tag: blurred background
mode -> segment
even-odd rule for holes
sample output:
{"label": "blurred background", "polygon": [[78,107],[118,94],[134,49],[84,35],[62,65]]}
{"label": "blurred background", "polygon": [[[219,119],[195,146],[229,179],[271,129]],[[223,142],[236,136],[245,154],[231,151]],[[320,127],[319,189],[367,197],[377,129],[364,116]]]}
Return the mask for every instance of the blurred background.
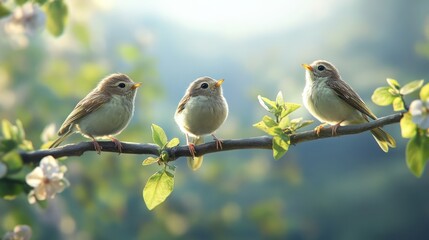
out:
{"label": "blurred background", "polygon": [[[402,1],[337,0],[317,1],[272,0],[268,1],[199,1],[75,0],[66,2],[69,12],[64,34],[55,38],[40,27],[34,31],[12,31],[3,19],[0,34],[0,119],[22,119],[28,137],[37,149],[42,145],[41,134],[45,127],[54,122],[58,128],[78,101],[82,98],[106,75],[116,72],[125,73],[144,85],[138,90],[136,112],[130,126],[118,137],[121,141],[151,143],[150,123],[162,126],[169,137],[179,137],[183,145],[186,141],[173,119],[174,112],[189,83],[201,75],[225,79],[223,90],[230,107],[230,115],[216,135],[224,139],[258,136],[264,133],[251,126],[266,114],[257,102],[257,94],[274,99],[278,91],[282,91],[287,102],[301,103],[301,93],[304,86],[304,71],[300,64],[320,59],[329,60],[337,66],[343,78],[359,93],[376,115],[383,116],[393,113],[391,107],[376,107],[370,100],[373,89],[386,84],[385,78],[393,78],[404,84],[412,80],[429,78],[429,2],[424,0],[410,2]],[[429,178],[427,173],[419,180],[408,171],[404,158],[406,141],[400,138],[399,124],[385,128],[397,139],[398,147],[384,154],[368,132],[360,134],[302,143],[291,147],[288,153],[278,161],[273,160],[271,151],[263,150],[233,151],[207,155],[201,169],[195,172],[188,169],[184,157],[172,163],[177,166],[174,191],[167,201],[152,211],[148,211],[142,199],[142,189],[148,178],[161,167],[155,165],[143,167],[140,162],[148,156],[88,152],[80,157],[70,157],[64,163],[68,168],[66,175],[72,185],[43,208],[29,204],[24,194],[12,201],[0,200],[0,234],[19,224],[32,226],[34,239],[332,239],[429,239]],[[303,108],[294,113],[292,117],[312,118]],[[77,134],[67,140],[65,144],[87,140]],[[304,130],[310,130],[316,126],[316,122]]]}

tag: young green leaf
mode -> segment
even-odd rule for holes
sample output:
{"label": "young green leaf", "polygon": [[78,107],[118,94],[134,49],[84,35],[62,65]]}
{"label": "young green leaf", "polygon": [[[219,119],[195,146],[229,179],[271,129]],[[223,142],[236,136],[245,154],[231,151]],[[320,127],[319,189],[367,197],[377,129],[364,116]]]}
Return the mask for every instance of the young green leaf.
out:
{"label": "young green leaf", "polygon": [[371,98],[374,103],[380,106],[386,106],[392,104],[393,101],[395,97],[389,90],[392,88],[388,87],[378,87],[374,92]]}
{"label": "young green leaf", "polygon": [[429,156],[428,152],[429,146],[429,138],[424,135],[417,134],[412,138],[411,138],[407,145],[406,150],[406,159],[407,165],[410,170],[416,177],[420,177],[422,175],[427,159]]}
{"label": "young green leaf", "polygon": [[16,119],[17,135],[16,133],[17,137],[17,142],[19,143],[23,143],[25,139],[25,132],[21,121],[18,119],[17,121]]}
{"label": "young green leaf", "polygon": [[155,144],[156,144],[162,148],[163,147],[167,144],[167,137],[163,129],[159,126],[155,124],[152,124],[151,126],[152,134],[152,138]]}
{"label": "young green leaf", "polygon": [[47,29],[52,35],[56,36],[60,36],[63,32],[65,27],[68,11],[67,7],[63,0],[54,0],[49,2],[44,5],[44,9],[46,14],[46,25]]}
{"label": "young green leaf", "polygon": [[150,165],[159,161],[159,158],[151,157],[149,157],[145,159],[142,163],[143,167],[144,166]]}
{"label": "young green leaf", "polygon": [[259,95],[258,96],[258,100],[261,106],[265,109],[270,112],[275,112],[277,109],[276,104],[277,103],[267,98],[263,97]]}
{"label": "young green leaf", "polygon": [[13,126],[8,120],[4,119],[2,121],[2,127],[3,137],[6,139],[13,139],[13,129],[12,131]]}
{"label": "young green leaf", "polygon": [[386,80],[389,85],[390,85],[392,89],[399,90],[400,88],[400,86],[398,82],[397,81],[397,80],[389,78],[386,79]]}
{"label": "young green leaf", "polygon": [[279,91],[276,97],[276,105],[278,106],[282,106],[284,103],[283,95],[281,91]]}
{"label": "young green leaf", "polygon": [[290,117],[284,116],[286,117],[281,118],[280,123],[279,121],[278,127],[283,130],[288,128],[290,126],[291,122],[289,118]]}
{"label": "young green leaf", "polygon": [[415,91],[420,88],[423,85],[424,81],[425,80],[415,80],[417,81],[413,81],[403,86],[400,90],[400,94],[405,95],[409,94]]}
{"label": "young green leaf", "polygon": [[180,140],[178,138],[174,138],[170,140],[166,145],[167,148],[170,148],[178,146],[180,144]]}
{"label": "young green leaf", "polygon": [[281,115],[284,116],[286,116],[300,108],[301,106],[300,104],[287,102],[284,105],[284,107]]}
{"label": "young green leaf", "polygon": [[267,133],[269,133],[269,129],[272,127],[277,126],[277,123],[270,117],[266,115],[265,115],[262,120],[262,121],[259,122],[254,124],[253,126]]}
{"label": "young green leaf", "polygon": [[392,105],[393,106],[393,110],[396,111],[401,111],[405,110],[404,102],[403,101],[401,97],[397,97],[395,98],[394,99]]}
{"label": "young green leaf", "polygon": [[428,100],[429,98],[429,83],[424,86],[423,87],[420,91],[420,99],[424,101]]}
{"label": "young green leaf", "polygon": [[20,171],[23,165],[23,162],[20,155],[17,151],[11,151],[9,152],[3,156],[2,161],[6,164],[8,171],[9,175],[10,174],[16,173]]}
{"label": "young green leaf", "polygon": [[281,158],[288,150],[289,146],[289,141],[287,141],[283,138],[280,136],[274,136],[273,139],[273,156],[275,160],[277,160]]}
{"label": "young green leaf", "polygon": [[410,113],[405,113],[401,120],[400,119],[401,134],[403,138],[411,138],[415,136],[416,135],[417,125],[412,121],[412,117]]}
{"label": "young green leaf", "polygon": [[143,190],[143,198],[148,209],[151,210],[166,200],[166,198],[170,195],[173,190],[174,186],[174,175],[164,169],[159,171],[150,177],[147,182]]}

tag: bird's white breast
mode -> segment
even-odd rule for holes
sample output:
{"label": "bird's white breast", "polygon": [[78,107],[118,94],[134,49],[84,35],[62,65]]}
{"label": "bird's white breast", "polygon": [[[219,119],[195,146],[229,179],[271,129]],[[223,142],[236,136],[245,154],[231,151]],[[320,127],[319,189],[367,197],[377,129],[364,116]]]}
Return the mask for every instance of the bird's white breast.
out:
{"label": "bird's white breast", "polygon": [[133,105],[122,96],[114,95],[111,100],[104,104],[99,108],[95,111],[90,113],[86,116],[79,120],[78,125],[81,132],[86,135],[91,135],[95,137],[100,136],[115,135],[121,132],[128,124],[132,116],[133,112]]}
{"label": "bird's white breast", "polygon": [[314,82],[308,80],[303,92],[303,101],[305,106],[312,115],[320,121],[328,123],[332,125],[342,122],[342,125],[346,125],[352,122],[354,123],[363,122],[364,120],[361,113],[355,109],[350,105],[340,98],[337,95],[331,88],[326,85],[326,79],[320,79]]}
{"label": "bird's white breast", "polygon": [[190,98],[186,104],[184,109],[180,113],[176,113],[175,119],[178,124],[183,132],[196,136],[199,136],[213,133],[216,130],[220,127],[225,120],[227,116],[228,112],[228,107],[226,102],[223,97],[216,100],[212,97],[204,96],[195,96]]}

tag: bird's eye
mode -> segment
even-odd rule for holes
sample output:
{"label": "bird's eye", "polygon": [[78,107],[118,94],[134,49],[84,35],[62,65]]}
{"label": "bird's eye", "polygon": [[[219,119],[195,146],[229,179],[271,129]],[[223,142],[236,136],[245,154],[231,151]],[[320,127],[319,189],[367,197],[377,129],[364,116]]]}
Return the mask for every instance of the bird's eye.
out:
{"label": "bird's eye", "polygon": [[325,66],[321,65],[320,65],[316,68],[320,71],[321,71],[325,70]]}
{"label": "bird's eye", "polygon": [[125,86],[125,83],[119,83],[118,86],[120,88],[125,88],[126,84]]}
{"label": "bird's eye", "polygon": [[207,89],[209,85],[207,84],[209,83],[205,83],[205,82],[201,84],[201,88],[206,89]]}

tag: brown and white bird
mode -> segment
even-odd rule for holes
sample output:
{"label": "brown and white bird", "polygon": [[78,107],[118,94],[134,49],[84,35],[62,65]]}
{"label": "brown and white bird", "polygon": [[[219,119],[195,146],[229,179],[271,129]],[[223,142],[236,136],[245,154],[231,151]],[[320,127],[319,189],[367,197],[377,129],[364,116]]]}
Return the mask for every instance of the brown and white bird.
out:
{"label": "brown and white bird", "polygon": [[93,140],[95,150],[100,154],[101,152],[101,147],[95,138],[102,138],[106,137],[112,139],[120,154],[122,151],[122,146],[120,142],[112,136],[119,134],[129,123],[133,115],[136,90],[141,84],[133,82],[129,77],[124,74],[113,74],[100,81],[96,88],[92,90],[89,94],[78,103],[63,123],[58,132],[59,138],[53,142],[50,148],[56,147],[70,135],[75,132],[79,132],[84,136]]}
{"label": "brown and white bird", "polygon": [[[228,105],[225,98],[224,98],[221,85],[224,80],[215,80],[209,77],[200,77],[190,84],[185,94],[179,103],[174,118],[181,131],[185,133],[187,143],[190,151],[193,156],[192,158],[188,158],[188,163],[191,169],[196,170],[202,165],[203,156],[195,157],[195,144],[200,144],[204,142],[203,135],[211,134],[216,142],[217,148],[222,148],[222,141],[217,138],[214,133],[222,124],[226,120],[228,113]],[[189,137],[193,137],[195,139],[191,142]]]}
{"label": "brown and white bird", "polygon": [[[367,106],[357,93],[342,79],[334,65],[324,60],[317,60],[309,65],[304,63],[303,66],[306,70],[306,84],[302,95],[304,104],[308,111],[323,124],[315,128],[318,134],[325,123],[332,125],[332,133],[336,134],[337,127],[352,124],[368,123],[369,118],[376,120],[377,118]],[[387,152],[390,147],[396,147],[396,143],[393,137],[386,132],[381,128],[377,128],[370,130],[373,136],[383,151]]]}

